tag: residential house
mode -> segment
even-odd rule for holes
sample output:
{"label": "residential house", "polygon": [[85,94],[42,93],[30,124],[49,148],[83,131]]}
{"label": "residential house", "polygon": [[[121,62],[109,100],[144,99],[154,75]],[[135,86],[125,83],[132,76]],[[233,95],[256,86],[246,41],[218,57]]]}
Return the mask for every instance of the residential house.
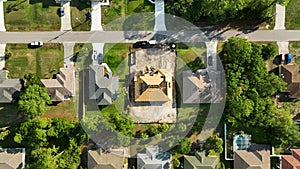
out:
{"label": "residential house", "polygon": [[281,165],[282,166],[281,169],[300,169],[300,149],[293,149],[292,151],[292,155],[284,155],[282,156]]}
{"label": "residential house", "polygon": [[218,169],[218,164],[219,160],[217,156],[206,156],[205,152],[196,152],[194,156],[190,156],[186,155],[184,157],[184,169]]}
{"label": "residential house", "polygon": [[7,70],[0,70],[0,103],[10,103],[16,99],[20,96],[20,91],[22,87],[23,85],[24,87],[24,80],[22,79],[11,79],[7,78],[7,74],[8,74]]}
{"label": "residential house", "polygon": [[196,73],[193,72],[189,70],[187,70],[182,72],[183,84],[183,95],[182,97],[183,103],[207,103],[211,102],[211,93],[210,89],[211,89],[210,79],[208,78],[208,74],[206,69],[199,69]]}
{"label": "residential house", "polygon": [[6,148],[4,149],[0,148],[0,169],[24,169],[25,167],[25,148]]}
{"label": "residential house", "polygon": [[134,101],[137,102],[165,102],[172,101],[173,95],[173,89],[172,76],[166,71],[162,69],[159,69],[152,67],[142,71],[138,72],[134,77]]}
{"label": "residential house", "polygon": [[299,71],[299,66],[295,64],[286,64],[281,66],[281,76],[283,79],[287,84],[287,91],[289,92],[290,98],[299,98],[300,96],[300,75],[298,71]]}
{"label": "residential house", "polygon": [[114,100],[116,100],[118,96],[119,82],[119,77],[117,76],[113,76],[113,75],[110,69],[106,63],[102,63],[95,65],[91,65],[89,69],[89,99],[97,100],[96,101],[97,105],[108,105],[112,104]]}
{"label": "residential house", "polygon": [[255,144],[251,144],[251,146],[246,150],[236,150],[234,153],[234,169],[270,169],[270,147],[266,145]]}
{"label": "residential house", "polygon": [[101,149],[95,150],[89,150],[88,153],[88,169],[122,169],[124,168],[124,164],[125,154],[124,150],[119,150],[105,151],[100,148]]}
{"label": "residential house", "polygon": [[159,148],[158,146],[154,146],[152,147],[147,147],[146,149],[146,153],[138,153],[137,156],[137,169],[171,169],[171,154],[167,152],[160,152]]}
{"label": "residential house", "polygon": [[54,102],[60,102],[66,100],[68,100],[70,97],[75,95],[75,73],[74,68],[60,68],[60,70],[59,74],[56,75],[56,79],[41,79],[42,84],[46,87],[49,95],[53,103]]}

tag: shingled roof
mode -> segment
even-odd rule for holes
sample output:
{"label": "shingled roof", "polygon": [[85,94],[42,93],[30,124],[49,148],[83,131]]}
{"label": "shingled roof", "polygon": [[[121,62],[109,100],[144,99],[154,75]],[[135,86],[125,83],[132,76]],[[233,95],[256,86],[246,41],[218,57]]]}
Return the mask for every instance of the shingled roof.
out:
{"label": "shingled roof", "polygon": [[202,69],[195,73],[191,72],[193,71],[187,70],[182,72],[183,82],[183,103],[207,103],[211,101],[210,86],[209,82],[208,81],[208,77],[207,72],[206,75],[204,75],[200,72],[205,72],[207,71],[204,69]]}
{"label": "shingled roof", "polygon": [[159,152],[159,148],[158,146],[154,146],[152,147],[148,147],[146,148],[146,152],[145,154],[139,153],[137,155],[137,168],[140,169],[170,169],[171,167],[171,154],[167,152]]}
{"label": "shingled roof", "polygon": [[290,97],[293,98],[299,98],[300,96],[300,74],[298,73],[299,67],[298,65],[294,64],[288,64],[286,65],[282,65],[281,68],[281,72],[283,75],[283,79],[287,84],[287,91],[291,92],[290,93]]}
{"label": "shingled roof", "polygon": [[59,74],[56,75],[56,79],[41,79],[41,81],[43,84],[47,89],[48,93],[50,96],[52,101],[56,102],[60,102],[65,100],[69,98],[70,96],[74,96],[75,95],[74,76],[75,73],[73,68],[61,68]]}
{"label": "shingled roof", "polygon": [[217,166],[219,161],[217,156],[207,156],[206,157],[205,152],[197,152],[196,151],[195,156],[191,156],[185,155],[184,158],[184,169],[192,169],[196,168],[211,169],[215,169]]}
{"label": "shingled roof", "polygon": [[6,148],[4,149],[0,148],[0,168],[3,169],[24,169],[25,167],[25,148]]}
{"label": "shingled roof", "polygon": [[117,151],[105,152],[101,149],[97,149],[99,150],[89,150],[88,153],[88,168],[91,169],[123,169],[124,161],[124,151]]}
{"label": "shingled roof", "polygon": [[7,77],[7,73],[9,73],[5,70],[0,70],[0,103],[9,103],[13,101],[14,99],[20,95],[20,91],[22,87],[23,80],[21,79],[8,79]]}
{"label": "shingled roof", "polygon": [[270,167],[270,153],[269,146],[265,145],[256,144],[252,144],[248,150],[238,150],[234,152],[234,168],[243,169],[269,169]]}
{"label": "shingled roof", "polygon": [[293,149],[292,151],[292,155],[283,155],[282,158],[282,169],[300,169],[300,149]]}
{"label": "shingled roof", "polygon": [[89,69],[89,98],[92,99],[96,100],[98,106],[99,105],[108,105],[112,104],[113,101],[117,99],[119,86],[119,77],[117,76],[113,76],[111,71],[106,63],[103,63],[99,65],[91,65]]}

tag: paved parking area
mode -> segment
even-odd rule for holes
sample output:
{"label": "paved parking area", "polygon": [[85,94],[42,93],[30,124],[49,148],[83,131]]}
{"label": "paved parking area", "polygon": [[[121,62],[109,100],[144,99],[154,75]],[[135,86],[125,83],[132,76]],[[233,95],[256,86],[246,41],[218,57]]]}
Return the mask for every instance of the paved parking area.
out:
{"label": "paved parking area", "polygon": [[0,0],[0,31],[6,31],[5,27],[4,16],[3,1],[4,0]]}
{"label": "paved parking area", "polygon": [[101,2],[97,2],[91,1],[92,11],[91,15],[92,13],[91,22],[92,20],[91,27],[91,31],[103,31],[101,17]]}
{"label": "paved parking area", "polygon": [[5,69],[5,50],[6,44],[0,44],[0,69],[1,71],[4,67]]}
{"label": "paved parking area", "polygon": [[71,23],[70,2],[64,2],[61,4],[64,8],[64,11],[65,15],[61,17],[61,31],[69,30],[73,30],[72,29]]}

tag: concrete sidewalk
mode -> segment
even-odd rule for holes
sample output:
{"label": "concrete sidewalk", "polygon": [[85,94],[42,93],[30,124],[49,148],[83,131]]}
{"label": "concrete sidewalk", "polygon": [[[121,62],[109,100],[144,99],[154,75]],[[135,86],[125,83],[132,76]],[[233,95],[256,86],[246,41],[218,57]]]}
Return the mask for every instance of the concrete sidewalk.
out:
{"label": "concrete sidewalk", "polygon": [[3,4],[4,0],[0,0],[0,31],[6,31],[4,19],[4,8]]}
{"label": "concrete sidewalk", "polygon": [[93,1],[91,3],[92,8],[91,17],[91,31],[103,31],[102,25],[101,8],[101,2],[97,2]]}
{"label": "concrete sidewalk", "polygon": [[279,29],[285,29],[285,6],[279,5],[281,4],[276,4],[276,14],[275,23],[274,30]]}
{"label": "concrete sidewalk", "polygon": [[61,31],[72,30],[71,21],[71,15],[70,6],[70,2],[65,3],[64,1],[61,5],[64,7],[64,11],[65,15],[61,17]]}
{"label": "concrete sidewalk", "polygon": [[5,52],[6,44],[0,44],[0,69],[1,71],[4,67],[5,69]]}

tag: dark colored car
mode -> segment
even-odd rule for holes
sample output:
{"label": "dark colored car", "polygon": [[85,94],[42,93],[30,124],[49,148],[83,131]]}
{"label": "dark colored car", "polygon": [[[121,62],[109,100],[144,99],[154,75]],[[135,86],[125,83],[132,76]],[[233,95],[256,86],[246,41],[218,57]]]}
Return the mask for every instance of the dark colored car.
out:
{"label": "dark colored car", "polygon": [[212,56],[209,56],[208,59],[208,65],[211,66],[212,66]]}
{"label": "dark colored car", "polygon": [[137,42],[133,44],[133,48],[146,48],[150,45],[149,42],[145,41],[137,41]]}
{"label": "dark colored car", "polygon": [[65,15],[64,11],[64,7],[61,7],[59,8],[60,16],[64,16]]}

